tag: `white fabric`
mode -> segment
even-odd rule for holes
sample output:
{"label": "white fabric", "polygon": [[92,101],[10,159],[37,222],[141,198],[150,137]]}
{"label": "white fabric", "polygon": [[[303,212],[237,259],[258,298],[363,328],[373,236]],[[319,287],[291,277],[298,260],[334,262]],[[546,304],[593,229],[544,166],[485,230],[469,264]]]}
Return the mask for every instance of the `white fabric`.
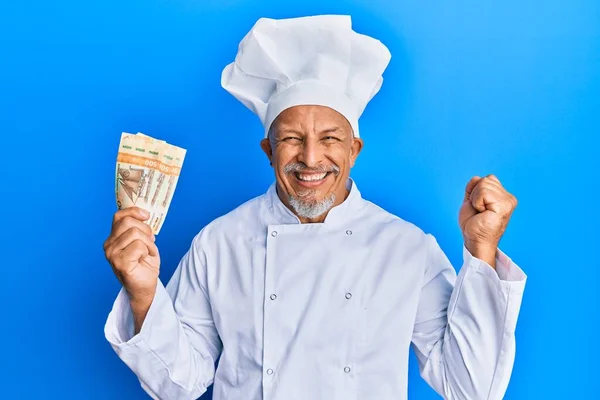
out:
{"label": "white fabric", "polygon": [[359,137],[358,121],[368,103],[380,89],[383,81],[382,74],[391,59],[391,53],[380,41],[353,31],[350,16],[336,15],[322,15],[278,20],[266,18],[260,18],[239,44],[235,61],[225,67],[222,73],[221,83],[224,88],[258,116],[264,126],[265,138],[273,121],[283,110],[296,105],[317,105],[328,106],[346,117],[353,129],[355,137]]}
{"label": "white fabric", "polygon": [[121,359],[131,368],[151,397],[163,399],[196,399],[214,382],[214,400],[395,400],[407,398],[407,368],[411,343],[418,359],[422,377],[441,395],[448,399],[501,399],[507,387],[515,354],[515,329],[526,279],[522,270],[498,249],[497,272],[484,262],[473,257],[463,246],[464,262],[458,276],[433,236],[363,199],[354,183],[349,179],[350,195],[342,204],[332,209],[323,224],[302,224],[278,198],[274,185],[264,194],[210,223],[196,236],[166,288],[159,282],[153,303],[138,335],[132,337],[133,321],[126,291],[121,290],[106,321],[105,336]]}

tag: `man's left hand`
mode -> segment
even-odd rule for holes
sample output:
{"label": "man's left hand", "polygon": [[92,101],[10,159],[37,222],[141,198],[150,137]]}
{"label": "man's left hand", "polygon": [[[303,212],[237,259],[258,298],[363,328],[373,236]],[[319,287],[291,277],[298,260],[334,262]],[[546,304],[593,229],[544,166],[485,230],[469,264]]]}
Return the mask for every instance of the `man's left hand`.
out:
{"label": "man's left hand", "polygon": [[459,214],[459,223],[462,231],[465,247],[473,256],[486,262],[494,268],[498,244],[507,226],[513,211],[517,205],[516,197],[506,191],[496,176],[489,175],[483,178],[476,176],[469,181],[466,187],[464,199]]}

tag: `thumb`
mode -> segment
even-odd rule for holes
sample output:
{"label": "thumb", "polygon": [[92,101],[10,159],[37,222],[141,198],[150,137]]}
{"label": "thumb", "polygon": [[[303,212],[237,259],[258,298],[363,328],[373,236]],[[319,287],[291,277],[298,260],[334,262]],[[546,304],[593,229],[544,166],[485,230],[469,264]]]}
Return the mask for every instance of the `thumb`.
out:
{"label": "thumb", "polygon": [[465,191],[465,195],[463,201],[464,202],[470,202],[470,199],[471,193],[477,184],[482,178],[478,176],[475,176],[471,178],[471,179],[467,184]]}

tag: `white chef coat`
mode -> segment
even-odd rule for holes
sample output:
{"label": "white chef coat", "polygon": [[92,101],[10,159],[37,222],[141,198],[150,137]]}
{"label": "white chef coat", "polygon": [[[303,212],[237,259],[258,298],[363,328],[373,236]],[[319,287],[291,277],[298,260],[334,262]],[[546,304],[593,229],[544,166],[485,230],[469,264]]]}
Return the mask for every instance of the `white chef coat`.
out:
{"label": "white chef coat", "polygon": [[407,398],[407,372],[411,343],[418,359],[421,376],[446,399],[502,399],[510,379],[515,353],[514,333],[527,275],[501,251],[497,251],[496,270],[463,248],[464,262],[458,275],[432,235],[362,198],[354,181],[349,180],[350,194],[342,204],[330,210],[324,223],[304,224],[278,199],[275,183],[265,193],[208,224],[195,238],[166,287],[159,281],[156,294],[139,334],[133,336],[133,319],[126,292],[122,288],[106,321],[105,336],[120,358],[136,374],[144,390],[155,399],[196,399],[213,383],[214,400],[394,400]]}

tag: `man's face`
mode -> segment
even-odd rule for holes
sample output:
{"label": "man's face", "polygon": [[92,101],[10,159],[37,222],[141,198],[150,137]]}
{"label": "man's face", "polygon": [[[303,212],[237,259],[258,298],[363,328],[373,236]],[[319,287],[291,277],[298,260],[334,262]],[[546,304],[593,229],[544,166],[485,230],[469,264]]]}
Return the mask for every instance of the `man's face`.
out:
{"label": "man's face", "polygon": [[261,146],[269,158],[274,168],[278,187],[278,193],[283,202],[292,208],[303,222],[322,222],[330,208],[343,202],[347,195],[345,184],[356,159],[362,147],[362,140],[354,138],[351,126],[342,115],[330,108],[321,106],[296,106],[283,111],[273,123],[269,137],[261,142]]}

